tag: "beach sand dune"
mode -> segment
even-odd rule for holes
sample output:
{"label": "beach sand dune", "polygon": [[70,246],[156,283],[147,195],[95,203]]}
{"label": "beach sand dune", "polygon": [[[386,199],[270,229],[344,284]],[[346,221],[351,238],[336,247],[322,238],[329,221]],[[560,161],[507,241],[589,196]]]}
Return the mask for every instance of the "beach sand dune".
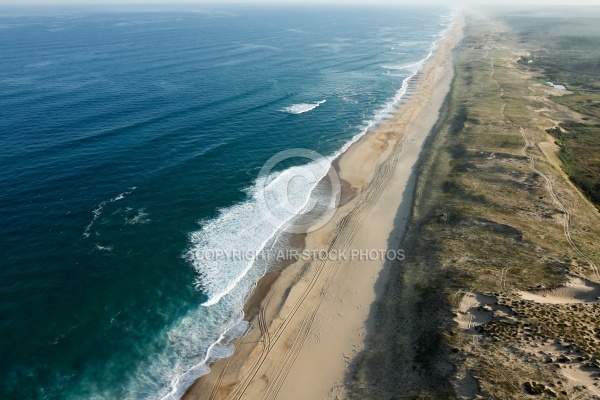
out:
{"label": "beach sand dune", "polygon": [[[213,364],[211,373],[197,381],[186,393],[184,399],[230,398],[267,399],[316,399],[345,397],[345,379],[351,367],[354,356],[363,349],[367,330],[372,327],[371,315],[372,307],[381,295],[389,269],[401,266],[401,259],[390,260],[387,254],[383,257],[373,254],[350,260],[299,261],[280,271],[271,273],[260,281],[244,312],[255,328],[248,335],[236,342],[236,353],[232,357]],[[341,206],[332,220],[324,227],[305,236],[305,249],[336,252],[397,250],[412,207],[416,165],[422,148],[437,118],[453,77],[453,50],[462,38],[463,20],[459,17],[417,77],[415,94],[403,104],[391,119],[377,130],[363,137],[342,156],[338,163],[340,177],[355,189],[357,195]]]}

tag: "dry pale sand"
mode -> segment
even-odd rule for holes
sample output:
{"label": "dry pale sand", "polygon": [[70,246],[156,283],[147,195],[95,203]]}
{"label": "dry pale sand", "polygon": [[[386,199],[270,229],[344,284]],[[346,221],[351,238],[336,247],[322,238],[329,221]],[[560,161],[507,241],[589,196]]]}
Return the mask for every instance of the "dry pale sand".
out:
{"label": "dry pale sand", "polygon": [[[345,384],[352,359],[364,346],[365,333],[369,329],[371,307],[381,294],[389,268],[400,265],[374,256],[372,260],[333,260],[297,262],[264,278],[246,307],[246,315],[256,329],[236,342],[236,355],[212,365],[212,372],[195,383],[185,395],[184,399],[228,398],[303,399],[345,398]],[[463,37],[463,19],[459,18],[419,74],[415,93],[398,111],[392,119],[375,132],[368,134],[349,149],[339,161],[339,175],[357,191],[356,196],[340,207],[333,219],[324,227],[305,236],[305,249],[322,249],[331,251],[358,250],[397,250],[412,206],[415,175],[414,171],[421,150],[437,118],[453,77],[453,50]]]}
{"label": "dry pale sand", "polygon": [[545,290],[534,292],[527,292],[523,291],[519,292],[522,298],[526,300],[531,300],[539,303],[550,304],[563,304],[586,303],[594,303],[600,301],[600,285],[580,277],[572,277],[565,287],[549,290]]}

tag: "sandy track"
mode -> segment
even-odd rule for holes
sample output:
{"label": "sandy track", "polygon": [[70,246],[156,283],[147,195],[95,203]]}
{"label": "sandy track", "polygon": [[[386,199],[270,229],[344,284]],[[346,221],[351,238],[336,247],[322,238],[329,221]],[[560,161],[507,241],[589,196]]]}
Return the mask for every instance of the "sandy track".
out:
{"label": "sandy track", "polygon": [[[524,143],[522,150],[523,155],[528,158],[531,169],[545,180],[546,184],[547,190],[554,202],[563,213],[563,228],[566,239],[575,253],[582,258],[587,261],[593,272],[595,279],[600,281],[600,274],[598,268],[594,262],[585,254],[581,250],[574,242],[571,233],[570,221],[571,215],[568,209],[560,200],[556,194],[551,179],[537,168],[533,157],[528,154],[528,149],[532,146],[525,133],[525,129],[521,126],[516,124],[506,116],[505,111],[507,104],[504,100],[504,90],[498,81],[495,77],[495,61],[493,58],[490,63],[491,67],[490,77],[498,87],[500,92],[499,97],[504,101],[500,111],[503,119],[518,127],[521,136],[522,136]],[[506,271],[502,270],[504,277],[501,276],[501,289],[506,291]],[[483,57],[486,58],[489,56],[489,52]]]}
{"label": "sandy track", "polygon": [[[344,384],[353,356],[364,347],[365,332],[368,327],[371,307],[381,295],[388,269],[399,264],[378,259],[345,261],[328,259],[312,261],[308,265],[298,262],[285,269],[261,304],[260,311],[252,322],[258,329],[238,343],[239,351],[229,360],[223,360],[211,379],[200,379],[186,394],[185,399],[308,399],[345,397]],[[407,101],[389,121],[376,131],[367,135],[349,149],[339,161],[340,177],[350,183],[358,192],[357,196],[339,209],[334,218],[324,227],[306,236],[306,248],[341,252],[348,250],[397,250],[412,206],[415,179],[414,170],[422,148],[435,122],[453,77],[452,52],[462,37],[463,22],[461,18],[449,32],[418,76],[416,94]]]}

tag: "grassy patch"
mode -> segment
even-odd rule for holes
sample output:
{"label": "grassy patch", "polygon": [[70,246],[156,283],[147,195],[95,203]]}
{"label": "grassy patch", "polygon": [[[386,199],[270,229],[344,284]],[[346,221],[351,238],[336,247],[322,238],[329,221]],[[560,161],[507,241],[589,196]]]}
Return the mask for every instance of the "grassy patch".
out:
{"label": "grassy patch", "polygon": [[[570,178],[596,206],[600,208],[600,127],[597,122],[600,117],[600,26],[592,15],[570,18],[563,16],[549,16],[533,18],[529,15],[514,15],[505,15],[504,19],[508,24],[516,29],[522,41],[532,49],[532,56],[521,58],[521,64],[537,68],[544,76],[543,80],[562,84],[576,93],[568,95],[551,97],[552,101],[565,106],[578,113],[588,116],[582,119],[590,122],[586,125],[563,122],[562,129],[554,129],[547,131],[555,137],[560,148],[559,157],[563,163],[563,168]],[[534,60],[533,64],[526,64],[530,59]]]}
{"label": "grassy patch", "polygon": [[598,206],[600,206],[600,127],[578,124],[563,124],[559,127],[547,130],[551,135],[556,138],[556,143],[560,146],[559,157],[564,165],[564,169],[574,183]]}
{"label": "grassy patch", "polygon": [[[526,356],[516,350],[529,336],[530,324],[538,324],[548,338],[568,335],[583,345],[589,342],[589,332],[578,336],[535,315],[517,316],[490,325],[493,335],[481,340],[458,327],[454,319],[465,292],[504,293],[506,299],[520,299],[514,292],[558,287],[564,284],[567,272],[577,272],[581,264],[573,255],[563,228],[564,215],[553,200],[543,176],[532,168],[529,157],[535,159],[535,167],[553,179],[553,188],[563,196],[573,189],[547,161],[537,144],[548,140],[543,130],[549,123],[538,124],[542,116],[533,111],[544,103],[530,95],[539,85],[527,80],[521,69],[513,68],[514,52],[503,49],[505,44],[513,45],[512,37],[499,36],[503,30],[473,17],[469,21],[462,47],[457,54],[455,78],[419,168],[416,197],[410,222],[401,244],[408,256],[402,267],[391,272],[381,303],[374,310],[377,327],[369,336],[367,349],[358,359],[350,390],[351,398],[456,398],[452,384],[458,381],[456,371],[470,372],[477,385],[478,394],[489,399],[525,398],[527,388],[535,391],[556,380],[555,371],[536,355]],[[596,142],[595,130],[583,124],[567,131],[566,125],[555,140],[564,148],[563,161],[575,175],[600,176],[598,165],[585,163],[586,174],[577,169],[579,159],[600,161],[600,155],[592,152]],[[590,239],[584,242],[579,233],[575,238],[588,253],[600,234],[589,219],[569,208]],[[570,101],[583,101],[586,107],[592,107],[594,97],[574,97]],[[523,155],[525,141],[520,131],[521,126],[528,138],[527,156]],[[518,305],[503,303],[507,310],[521,310]]]}
{"label": "grassy patch", "polygon": [[555,102],[564,105],[579,113],[600,118],[600,94],[579,92],[574,94],[562,96],[555,96],[550,98]]}
{"label": "grassy patch", "polygon": [[[519,62],[536,67],[542,67],[547,80],[571,86],[576,86],[594,92],[600,91],[600,28],[595,17],[589,16],[577,18],[567,18],[563,15],[532,17],[531,13],[524,14],[516,13],[508,13],[503,17],[506,23],[517,30],[523,42],[531,45],[532,53],[530,57],[523,57]],[[533,60],[533,64],[527,64],[529,60]]]}

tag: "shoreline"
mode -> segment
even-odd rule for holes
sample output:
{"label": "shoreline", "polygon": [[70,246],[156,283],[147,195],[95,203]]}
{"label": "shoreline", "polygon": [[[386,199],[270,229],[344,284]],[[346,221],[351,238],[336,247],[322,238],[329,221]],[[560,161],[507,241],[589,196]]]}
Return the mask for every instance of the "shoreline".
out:
{"label": "shoreline", "polygon": [[[341,262],[299,261],[284,268],[269,272],[260,279],[244,307],[245,320],[250,322],[254,329],[247,335],[233,341],[236,348],[234,356],[211,363],[211,373],[200,378],[185,392],[184,399],[235,397],[286,394],[285,398],[314,398],[343,393],[343,383],[351,358],[364,345],[365,329],[371,316],[370,308],[380,296],[382,290],[375,285],[393,263],[377,261],[343,263],[347,273],[340,277]],[[357,140],[337,160],[340,178],[357,192],[341,204],[333,219],[321,229],[305,236],[305,248],[331,250],[348,248],[373,249],[397,249],[412,205],[412,189],[414,185],[414,168],[421,149],[435,122],[453,76],[452,52],[462,37],[463,19],[459,16],[438,42],[436,47],[416,77],[416,93],[401,103],[391,118]],[[322,362],[322,368],[314,368],[314,361]],[[329,343],[329,349],[323,349],[321,343]]]}

